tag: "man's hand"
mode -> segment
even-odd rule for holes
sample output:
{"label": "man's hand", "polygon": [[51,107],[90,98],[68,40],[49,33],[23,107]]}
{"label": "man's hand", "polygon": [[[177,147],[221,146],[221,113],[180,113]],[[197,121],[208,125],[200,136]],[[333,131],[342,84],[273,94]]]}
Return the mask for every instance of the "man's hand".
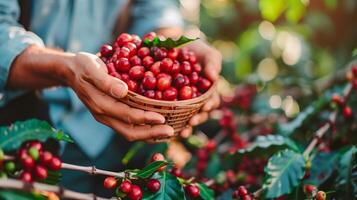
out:
{"label": "man's hand", "polygon": [[174,131],[172,127],[163,124],[166,119],[161,115],[154,112],[149,112],[132,108],[118,100],[127,94],[127,85],[122,81],[107,74],[107,69],[105,65],[97,56],[87,53],[72,54],[34,46],[31,46],[22,53],[18,57],[11,67],[8,83],[8,88],[25,89],[38,89],[51,86],[58,86],[63,85],[71,87],[76,93],[81,100],[88,108],[96,120],[112,128],[116,131],[124,136],[128,141],[145,140],[151,142],[157,139],[170,137],[174,135]]}
{"label": "man's hand", "polygon": [[[193,42],[186,45],[186,47],[192,51],[197,55],[198,59],[204,67],[204,72],[207,77],[212,81],[216,81],[219,77],[221,69],[222,56],[217,50],[211,47],[207,44],[200,40],[198,40]],[[182,137],[186,138],[190,136],[192,132],[192,127],[200,124],[204,122],[208,119],[208,113],[219,106],[220,100],[218,93],[214,92],[211,97],[202,108],[201,111],[190,119],[188,127],[184,129],[181,133]]]}

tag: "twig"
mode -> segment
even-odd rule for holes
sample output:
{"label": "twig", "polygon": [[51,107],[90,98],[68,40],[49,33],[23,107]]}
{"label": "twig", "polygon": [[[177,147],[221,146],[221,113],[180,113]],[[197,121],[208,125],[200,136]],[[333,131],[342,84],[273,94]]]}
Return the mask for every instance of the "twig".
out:
{"label": "twig", "polygon": [[[63,198],[78,200],[108,200],[108,198],[99,197],[94,195],[95,194],[81,193],[65,189],[61,187],[57,186],[40,183],[26,183],[18,180],[12,179],[0,179],[0,188],[11,189],[25,191],[32,192],[37,190],[42,191],[52,192],[58,195]],[[115,198],[110,198],[113,199],[117,199]]]}
{"label": "twig", "polygon": [[[314,139],[313,139],[305,150],[303,154],[305,156],[309,156],[312,150],[314,149],[318,142],[323,136],[331,127],[331,124],[335,123],[335,122],[337,118],[338,110],[333,111],[335,112],[330,113],[329,117],[329,121],[327,122],[315,132],[315,136]],[[343,93],[343,98],[347,101],[348,98],[352,91],[352,85],[350,84],[348,84],[344,90]]]}
{"label": "twig", "polygon": [[[94,166],[80,166],[66,163],[62,163],[62,169],[66,169],[70,170],[79,171],[94,175],[98,175],[111,176],[125,178],[127,174],[124,172],[115,172],[98,169]],[[129,172],[128,174],[130,175]]]}

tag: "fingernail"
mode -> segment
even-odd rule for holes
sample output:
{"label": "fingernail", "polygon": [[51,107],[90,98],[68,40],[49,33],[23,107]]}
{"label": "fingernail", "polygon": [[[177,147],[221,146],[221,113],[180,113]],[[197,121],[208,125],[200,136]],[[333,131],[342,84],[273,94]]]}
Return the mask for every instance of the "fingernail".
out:
{"label": "fingernail", "polygon": [[111,89],[111,93],[114,97],[121,98],[125,97],[127,94],[128,89],[127,85],[123,82],[121,80],[117,79],[117,83],[113,85],[112,85]]}

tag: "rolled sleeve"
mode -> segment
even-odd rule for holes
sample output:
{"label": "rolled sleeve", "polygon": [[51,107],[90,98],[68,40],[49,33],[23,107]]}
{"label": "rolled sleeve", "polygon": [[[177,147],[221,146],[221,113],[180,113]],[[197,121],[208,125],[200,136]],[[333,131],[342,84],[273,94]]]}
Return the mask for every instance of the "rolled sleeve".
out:
{"label": "rolled sleeve", "polygon": [[153,1],[147,0],[136,0],[134,5],[132,9],[132,25],[129,30],[132,34],[133,33],[141,35],[159,28],[182,27],[184,26],[183,20],[175,1],[171,0],[157,0]]}
{"label": "rolled sleeve", "polygon": [[8,78],[10,68],[13,62],[18,55],[31,44],[35,44],[40,46],[44,46],[43,42],[38,36],[31,32],[27,31],[17,22],[19,15],[19,6],[17,0],[0,0],[0,64],[0,92],[3,96],[3,102],[7,97],[11,97],[18,96],[14,94],[19,94],[22,92],[16,91],[11,91],[5,90],[5,86]]}

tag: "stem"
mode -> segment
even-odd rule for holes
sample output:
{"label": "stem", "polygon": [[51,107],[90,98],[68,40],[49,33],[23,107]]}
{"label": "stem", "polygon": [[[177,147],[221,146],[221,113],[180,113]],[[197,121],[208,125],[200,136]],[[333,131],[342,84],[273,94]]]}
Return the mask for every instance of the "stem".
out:
{"label": "stem", "polygon": [[[313,139],[305,150],[303,154],[303,156],[309,156],[312,151],[318,143],[318,140],[322,138],[327,131],[331,128],[331,123],[335,123],[337,118],[338,110],[336,110],[329,114],[329,121],[327,122],[321,127],[316,131],[314,135],[315,135],[314,139]],[[346,102],[347,100],[350,95],[352,91],[352,85],[350,84],[348,84],[344,90],[343,93],[343,98],[344,98]]]}
{"label": "stem", "polygon": [[[52,192],[58,195],[62,198],[80,200],[109,200],[109,199],[101,197],[96,196],[93,194],[75,192],[75,191],[68,190],[58,186],[51,185],[40,183],[26,183],[18,180],[12,179],[0,179],[0,188],[12,189],[24,191],[32,192],[37,190],[42,191]],[[116,198],[111,198],[114,199]]]}
{"label": "stem", "polygon": [[62,169],[66,169],[71,170],[84,172],[93,175],[97,175],[112,176],[117,177],[124,178],[126,177],[126,173],[124,172],[115,172],[98,169],[94,166],[80,166],[66,163],[62,163]]}

